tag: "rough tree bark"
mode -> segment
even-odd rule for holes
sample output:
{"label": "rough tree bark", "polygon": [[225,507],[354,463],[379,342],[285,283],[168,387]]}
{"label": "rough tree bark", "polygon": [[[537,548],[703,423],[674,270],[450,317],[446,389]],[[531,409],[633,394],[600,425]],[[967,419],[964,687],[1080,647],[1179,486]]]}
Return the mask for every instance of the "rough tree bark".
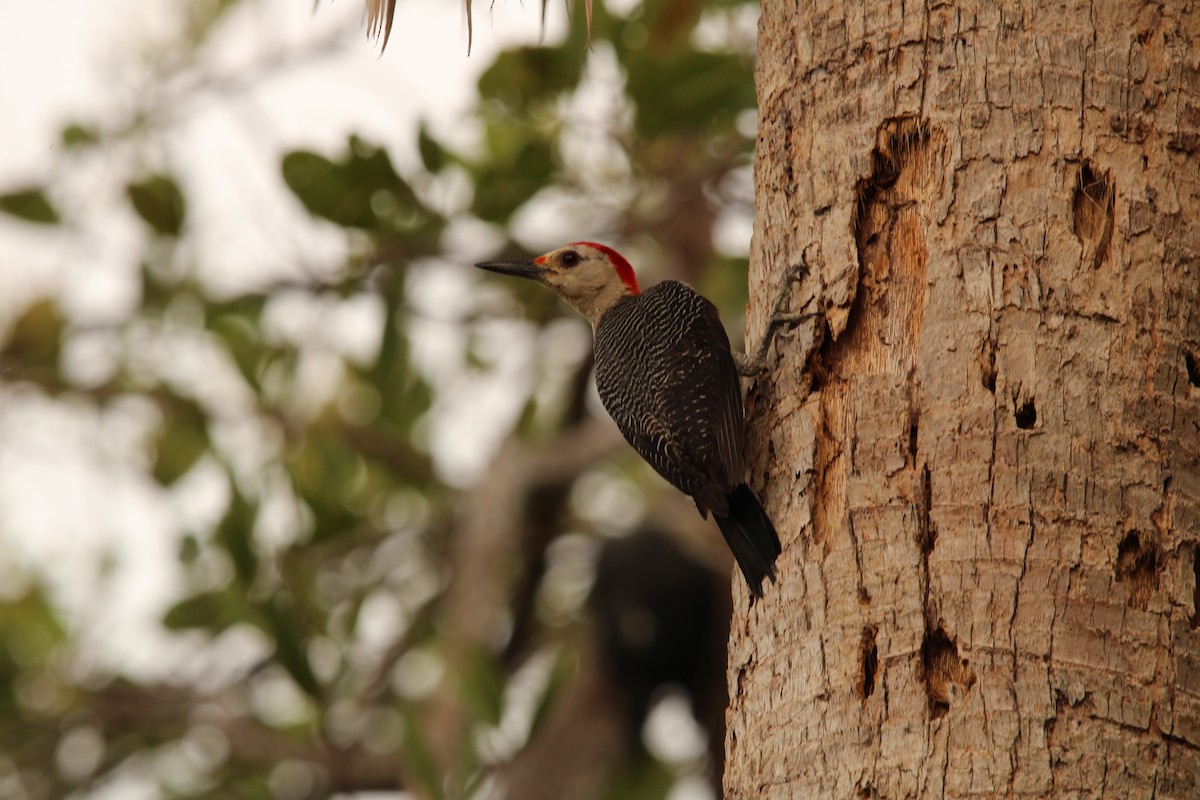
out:
{"label": "rough tree bark", "polygon": [[748,340],[754,339],[785,269],[806,258],[825,319],[780,347],[777,365],[749,389],[753,475],[785,540],[778,584],[753,606],[737,591],[728,665],[727,798],[1076,797],[1200,797],[1200,35],[1200,9],[1195,2],[931,3],[764,1],[760,26],[758,81],[760,128]]}

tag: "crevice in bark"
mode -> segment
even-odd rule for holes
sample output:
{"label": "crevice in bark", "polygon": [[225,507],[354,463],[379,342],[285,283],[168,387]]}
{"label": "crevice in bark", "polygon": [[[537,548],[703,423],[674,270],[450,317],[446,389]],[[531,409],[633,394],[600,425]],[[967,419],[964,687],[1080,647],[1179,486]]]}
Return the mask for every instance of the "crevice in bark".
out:
{"label": "crevice in bark", "polygon": [[878,650],[876,642],[877,630],[873,625],[863,629],[861,644],[861,655],[862,671],[859,692],[860,696],[864,701],[872,695],[875,689],[878,666]]}
{"label": "crevice in bark", "polygon": [[1172,490],[1172,476],[1168,475],[1163,478],[1161,498],[1159,507],[1149,516],[1159,536],[1159,541],[1166,540],[1170,535],[1174,525],[1174,494]]}
{"label": "crevice in bark", "polygon": [[1133,530],[1125,536],[1119,544],[1115,566],[1115,578],[1126,585],[1131,604],[1144,610],[1157,585],[1157,572],[1161,559],[1158,546],[1150,537]]}
{"label": "crevice in bark", "polygon": [[1014,398],[1014,417],[1018,428],[1025,429],[1031,429],[1035,426],[1037,418],[1035,399],[1031,397],[1026,399],[1018,406]]}
{"label": "crevice in bark", "polygon": [[911,413],[910,419],[908,448],[909,458],[909,465],[915,467],[918,453],[919,425],[919,416],[915,408]]}
{"label": "crevice in bark", "polygon": [[818,328],[820,335],[819,341],[810,353],[806,366],[806,370],[811,377],[810,392],[817,393],[823,389],[829,377],[827,364],[828,350],[828,343],[833,339],[827,319]]}
{"label": "crevice in bark", "polygon": [[940,624],[932,631],[927,627],[921,650],[930,719],[935,720],[946,715],[952,702],[961,699],[962,693],[970,689],[976,681],[976,676],[966,659],[960,657],[956,646]]}
{"label": "crevice in bark", "polygon": [[1099,268],[1109,254],[1114,225],[1115,188],[1109,172],[1096,170],[1090,162],[1084,161],[1081,166],[1073,197],[1073,230],[1081,244],[1093,246],[1092,268]]}
{"label": "crevice in bark", "polygon": [[1189,382],[1193,386],[1200,387],[1200,365],[1195,355],[1189,352],[1184,353],[1185,366]]}
{"label": "crevice in bark", "polygon": [[796,160],[794,150],[793,125],[793,119],[791,110],[785,107],[778,110],[778,125],[782,130],[784,172],[786,180],[784,191],[789,196],[794,193],[796,186],[794,164]]}
{"label": "crevice in bark", "polygon": [[830,499],[829,482],[831,478],[833,462],[840,450],[839,444],[835,439],[831,424],[830,403],[824,390],[819,404],[818,429],[815,439],[813,463],[816,476],[815,480],[817,495],[813,510],[812,541],[814,545],[824,545],[827,533]]}
{"label": "crevice in bark", "polygon": [[922,566],[927,580],[928,572],[928,557],[933,550],[937,539],[937,531],[930,518],[932,497],[931,488],[931,472],[928,464],[924,464],[921,471],[920,494],[920,504],[918,518],[917,542],[922,558]]}
{"label": "crevice in bark", "polygon": [[862,552],[856,530],[853,515],[848,521],[847,528],[855,563],[858,587],[857,595],[860,603],[864,605],[869,605],[871,601],[870,595],[866,588],[863,575],[862,556]]}
{"label": "crevice in bark", "polygon": [[978,358],[981,376],[981,382],[984,388],[994,395],[997,377],[996,356],[996,343],[993,338],[989,337],[983,340]]}
{"label": "crevice in bark", "polygon": [[[814,509],[814,540],[829,546],[831,532],[845,520],[845,476],[852,467],[853,451],[847,443],[854,435],[853,411],[847,404],[852,381],[863,375],[900,371],[912,380],[912,363],[924,317],[926,253],[922,245],[924,219],[918,209],[940,186],[940,152],[926,152],[933,134],[927,124],[913,115],[885,119],[877,130],[875,146],[871,153],[872,172],[854,183],[855,210],[851,231],[857,247],[857,287],[843,328],[836,338],[828,328],[809,362],[813,390],[821,392],[820,413],[814,467],[818,477],[818,491]],[[915,444],[919,431],[915,424],[910,437],[911,464],[915,466]],[[889,333],[898,322],[899,338]]]}
{"label": "crevice in bark", "polygon": [[1193,590],[1192,594],[1193,604],[1193,613],[1189,621],[1190,625],[1193,630],[1200,629],[1200,544],[1193,546],[1193,563],[1192,567],[1193,575]]}

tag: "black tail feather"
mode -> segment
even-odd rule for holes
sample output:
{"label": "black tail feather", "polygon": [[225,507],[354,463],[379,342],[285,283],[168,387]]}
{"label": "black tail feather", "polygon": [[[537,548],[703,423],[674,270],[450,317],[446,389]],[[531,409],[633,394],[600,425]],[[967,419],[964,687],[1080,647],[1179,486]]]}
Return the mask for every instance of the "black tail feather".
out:
{"label": "black tail feather", "polygon": [[776,530],[756,497],[746,485],[741,484],[728,494],[729,514],[725,516],[714,516],[754,596],[762,597],[762,582],[765,577],[775,581],[775,560],[782,550]]}

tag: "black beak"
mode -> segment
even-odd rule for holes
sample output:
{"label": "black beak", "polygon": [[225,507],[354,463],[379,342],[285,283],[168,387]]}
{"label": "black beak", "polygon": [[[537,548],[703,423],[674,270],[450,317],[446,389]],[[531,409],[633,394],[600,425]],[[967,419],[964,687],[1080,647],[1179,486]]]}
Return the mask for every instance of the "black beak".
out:
{"label": "black beak", "polygon": [[483,262],[475,264],[477,268],[505,275],[540,280],[543,272],[543,268],[530,260],[518,260],[499,260]]}

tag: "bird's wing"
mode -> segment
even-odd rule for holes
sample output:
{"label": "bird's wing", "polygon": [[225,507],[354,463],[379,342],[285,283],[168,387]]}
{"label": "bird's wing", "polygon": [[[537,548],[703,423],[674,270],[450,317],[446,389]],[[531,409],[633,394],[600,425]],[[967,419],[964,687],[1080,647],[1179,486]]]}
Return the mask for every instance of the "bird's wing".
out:
{"label": "bird's wing", "polygon": [[663,477],[695,499],[702,511],[727,512],[726,494],[742,481],[743,416],[739,381],[726,336],[714,306],[683,283],[665,280],[636,299],[629,298],[606,314],[596,331],[596,380],[601,399],[627,440]]}
{"label": "bird's wing", "polygon": [[715,306],[701,296],[692,292],[692,313],[688,315],[678,340],[664,355],[663,369],[668,378],[658,389],[657,402],[668,429],[682,432],[677,444],[686,462],[705,475],[724,493],[742,482],[744,422],[740,383],[728,340]]}

